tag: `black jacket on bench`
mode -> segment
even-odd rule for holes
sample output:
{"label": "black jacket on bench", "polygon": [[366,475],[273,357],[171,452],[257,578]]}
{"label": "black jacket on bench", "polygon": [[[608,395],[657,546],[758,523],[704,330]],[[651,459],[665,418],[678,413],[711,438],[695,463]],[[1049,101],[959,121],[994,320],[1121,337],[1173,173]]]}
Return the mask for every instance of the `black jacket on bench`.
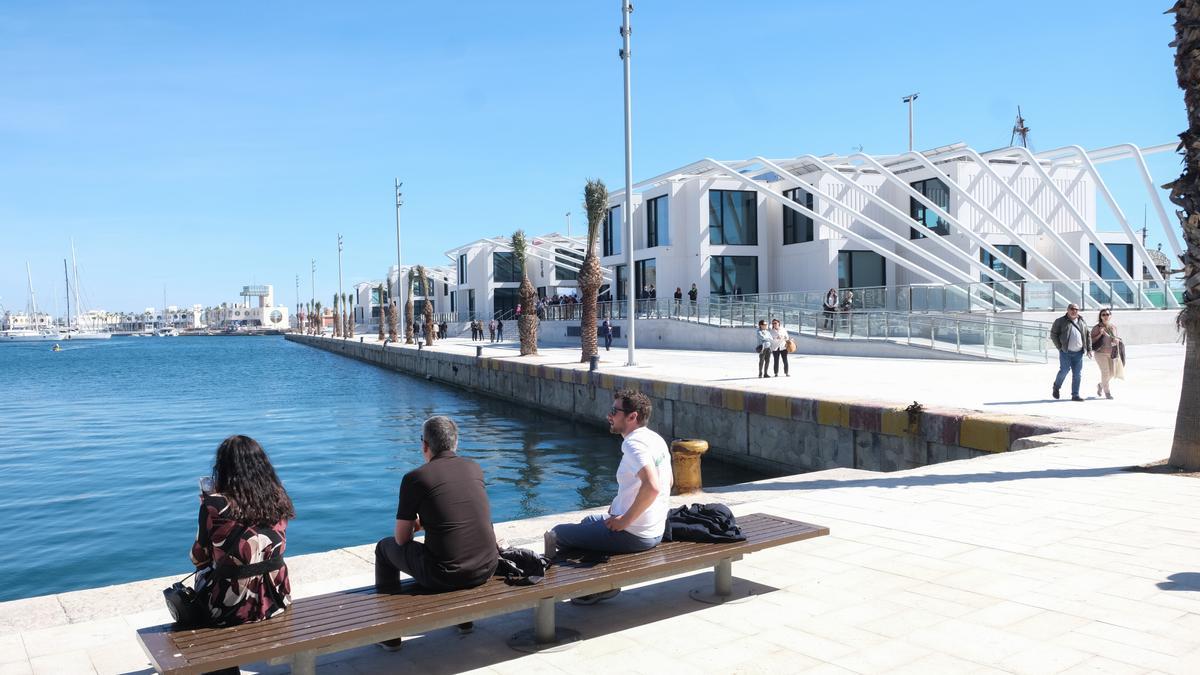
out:
{"label": "black jacket on bench", "polygon": [[723,504],[694,504],[673,509],[669,512],[662,541],[690,541],[719,543],[745,541],[746,537],[742,533],[732,512]]}

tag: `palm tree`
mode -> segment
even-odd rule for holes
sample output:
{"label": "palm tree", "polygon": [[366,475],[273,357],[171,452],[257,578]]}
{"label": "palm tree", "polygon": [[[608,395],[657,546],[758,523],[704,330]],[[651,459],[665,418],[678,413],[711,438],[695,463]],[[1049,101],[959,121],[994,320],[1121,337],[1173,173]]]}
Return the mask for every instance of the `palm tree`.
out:
{"label": "palm tree", "polygon": [[518,294],[521,313],[518,319],[518,327],[520,339],[520,353],[522,355],[537,355],[538,321],[535,310],[536,300],[536,293],[533,286],[528,277],[526,266],[528,249],[528,243],[524,231],[519,228],[513,235],[511,240],[515,261],[521,270],[522,279]]}
{"label": "palm tree", "polygon": [[426,268],[422,265],[417,265],[417,270],[421,292],[425,299],[423,309],[423,318],[425,341],[426,346],[433,346],[433,307],[431,294],[429,294],[429,288]]}
{"label": "palm tree", "polygon": [[1176,49],[1175,65],[1178,84],[1183,91],[1188,124],[1187,130],[1180,134],[1184,163],[1183,173],[1176,181],[1162,187],[1171,189],[1170,199],[1177,206],[1187,250],[1182,257],[1185,288],[1183,297],[1184,305],[1177,318],[1177,324],[1183,333],[1186,344],[1181,391],[1169,464],[1187,471],[1200,471],[1200,352],[1200,30],[1200,0],[1179,0],[1170,11],[1175,14],[1176,39],[1172,44]]}
{"label": "palm tree", "polygon": [[581,340],[582,351],[581,362],[587,362],[598,353],[597,320],[597,298],[602,279],[600,266],[596,252],[596,244],[599,229],[607,213],[608,205],[608,193],[604,182],[599,179],[587,180],[584,192],[584,206],[588,217],[587,250],[577,278],[582,297]]}
{"label": "palm tree", "polygon": [[389,340],[392,342],[398,342],[398,306],[396,300],[392,299],[389,304],[388,323]]}
{"label": "palm tree", "polygon": [[314,303],[314,335],[323,335],[323,307],[319,300]]}
{"label": "palm tree", "polygon": [[349,294],[343,294],[342,315],[342,319],[344,326],[343,335],[351,339],[354,335],[354,325],[350,318],[350,315],[347,308],[350,297]]}
{"label": "palm tree", "polygon": [[407,286],[408,290],[406,303],[405,344],[414,344],[413,336],[415,323],[414,310],[414,284],[415,270],[410,268],[407,274],[408,278]]}
{"label": "palm tree", "polygon": [[333,313],[335,320],[333,330],[333,336],[337,338],[342,336],[341,324],[339,318],[339,305],[340,297],[338,293],[335,293],[333,297]]}
{"label": "palm tree", "polygon": [[387,313],[387,308],[385,296],[385,287],[382,283],[377,287],[378,303],[380,310],[378,325],[378,341],[383,342],[385,338],[384,325]]}

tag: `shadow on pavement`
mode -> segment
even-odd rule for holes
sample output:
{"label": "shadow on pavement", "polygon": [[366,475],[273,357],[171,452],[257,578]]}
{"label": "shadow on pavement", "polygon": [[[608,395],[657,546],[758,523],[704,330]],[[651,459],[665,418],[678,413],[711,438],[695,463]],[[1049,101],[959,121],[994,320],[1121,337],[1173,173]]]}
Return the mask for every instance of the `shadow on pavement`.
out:
{"label": "shadow on pavement", "polygon": [[1190,572],[1181,572],[1169,576],[1167,581],[1157,583],[1156,585],[1159,589],[1169,591],[1200,591],[1200,573]]}
{"label": "shadow on pavement", "polygon": [[735,485],[716,488],[706,488],[705,491],[711,493],[748,492],[762,490],[811,490],[831,488],[864,487],[897,488],[968,483],[989,483],[1031,479],[1052,479],[1097,477],[1121,473],[1126,470],[1125,466],[1081,469],[1051,469],[1032,471],[975,473],[963,474],[933,474],[897,476],[882,476],[878,478],[860,478],[841,480],[782,481]]}

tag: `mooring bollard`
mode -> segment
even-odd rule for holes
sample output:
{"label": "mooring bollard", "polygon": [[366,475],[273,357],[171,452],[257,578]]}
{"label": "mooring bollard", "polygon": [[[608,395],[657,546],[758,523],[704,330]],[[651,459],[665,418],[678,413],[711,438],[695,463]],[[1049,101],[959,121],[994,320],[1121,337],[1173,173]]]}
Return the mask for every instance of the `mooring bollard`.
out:
{"label": "mooring bollard", "polygon": [[482,358],[482,351],[483,347],[479,345],[476,345],[475,348],[476,352],[475,356],[477,357],[475,358]]}
{"label": "mooring bollard", "polygon": [[597,371],[599,363],[599,355],[592,355],[589,360],[589,371]]}
{"label": "mooring bollard", "polygon": [[418,349],[419,351],[423,350],[424,342],[423,340],[418,340],[417,343]]}
{"label": "mooring bollard", "polygon": [[687,494],[700,491],[702,487],[701,458],[703,454],[707,452],[709,446],[705,440],[695,439],[675,439],[671,445],[673,484],[671,494],[676,495]]}
{"label": "mooring bollard", "polygon": [[360,343],[363,343],[364,341],[364,337],[361,337],[360,335]]}

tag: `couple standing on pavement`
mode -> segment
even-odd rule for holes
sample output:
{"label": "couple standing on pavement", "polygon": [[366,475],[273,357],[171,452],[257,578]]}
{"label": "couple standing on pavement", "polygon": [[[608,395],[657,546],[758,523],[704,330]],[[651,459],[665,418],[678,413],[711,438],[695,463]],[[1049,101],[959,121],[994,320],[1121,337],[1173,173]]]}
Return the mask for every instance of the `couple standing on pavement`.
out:
{"label": "couple standing on pavement", "polygon": [[1101,374],[1101,380],[1097,387],[1097,397],[1102,395],[1113,400],[1109,381],[1114,377],[1124,379],[1124,366],[1125,356],[1123,343],[1117,334],[1115,325],[1111,321],[1111,310],[1105,309],[1100,311],[1097,323],[1090,331],[1081,315],[1077,304],[1070,303],[1065,315],[1055,320],[1050,331],[1050,338],[1059,354],[1059,370],[1052,386],[1052,396],[1056,399],[1060,398],[1060,390],[1068,372],[1072,375],[1071,392],[1071,401],[1084,401],[1080,394],[1083,357],[1095,358]]}
{"label": "couple standing on pavement", "polygon": [[[449,417],[437,416],[427,419],[422,428],[423,465],[405,475],[401,482],[394,534],[379,541],[375,553],[375,586],[384,592],[399,588],[401,571],[410,575],[418,585],[435,592],[476,587],[486,582],[496,571],[499,556],[482,469],[475,461],[457,455],[458,429]],[[668,448],[661,436],[645,427],[651,412],[650,399],[640,392],[625,390],[616,392],[607,418],[611,432],[623,436],[621,461],[617,470],[618,493],[605,516],[589,516],[579,523],[559,525],[545,533],[546,557],[553,559],[558,548],[615,553],[633,552],[651,549],[661,541],[669,508],[669,496],[673,478]],[[577,604],[591,604],[617,595],[619,589],[572,599]],[[387,650],[399,649],[400,638],[380,643]],[[425,530],[424,543],[414,540],[415,533]],[[472,623],[458,625],[461,632],[470,632]]]}
{"label": "couple standing on pavement", "polygon": [[782,327],[779,319],[772,319],[770,330],[765,320],[760,320],[758,324],[756,352],[758,352],[758,378],[771,377],[768,373],[768,366],[773,356],[774,364],[774,376],[779,377],[780,362],[782,361],[785,376],[790,377],[788,361],[789,347],[794,350],[794,345],[786,329]]}

